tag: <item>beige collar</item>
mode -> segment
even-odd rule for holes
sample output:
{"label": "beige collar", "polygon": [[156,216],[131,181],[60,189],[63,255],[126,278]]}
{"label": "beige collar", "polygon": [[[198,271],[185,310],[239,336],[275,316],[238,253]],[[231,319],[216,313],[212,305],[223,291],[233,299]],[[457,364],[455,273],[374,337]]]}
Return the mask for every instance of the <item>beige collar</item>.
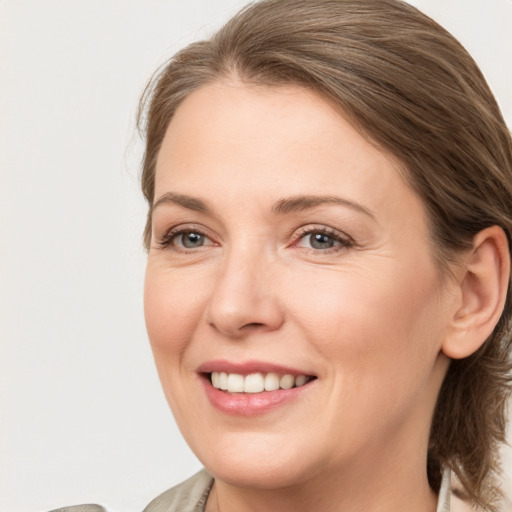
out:
{"label": "beige collar", "polygon": [[445,467],[443,470],[442,480],[438,500],[438,504],[436,512],[450,512],[451,482],[451,471],[449,467]]}

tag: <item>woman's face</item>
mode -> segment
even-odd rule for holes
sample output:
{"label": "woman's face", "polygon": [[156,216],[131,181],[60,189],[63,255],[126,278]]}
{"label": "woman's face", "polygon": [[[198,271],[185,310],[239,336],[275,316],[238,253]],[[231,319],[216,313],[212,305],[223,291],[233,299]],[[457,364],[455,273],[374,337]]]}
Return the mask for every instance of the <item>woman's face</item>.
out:
{"label": "woman's face", "polygon": [[157,163],[152,241],[148,259],[145,290],[145,312],[150,341],[165,394],[183,434],[197,456],[216,477],[235,484],[268,487],[285,486],[328,474],[389,471],[389,463],[426,456],[430,418],[448,360],[439,353],[456,297],[450,284],[442,285],[432,257],[424,209],[418,196],[404,182],[389,157],[365,140],[321,97],[295,86],[265,87],[250,86],[235,82],[206,86],[189,95],[179,108],[166,133]]}

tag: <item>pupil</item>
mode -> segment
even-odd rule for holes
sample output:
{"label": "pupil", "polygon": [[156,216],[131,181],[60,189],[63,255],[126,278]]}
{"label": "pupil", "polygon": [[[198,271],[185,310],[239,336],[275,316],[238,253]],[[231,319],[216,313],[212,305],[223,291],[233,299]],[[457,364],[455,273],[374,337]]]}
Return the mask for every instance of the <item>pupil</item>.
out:
{"label": "pupil", "polygon": [[189,248],[199,247],[199,246],[203,245],[203,235],[196,233],[188,233],[183,235],[182,239],[184,247]]}
{"label": "pupil", "polygon": [[311,244],[313,248],[318,249],[324,249],[333,247],[333,243],[334,243],[333,239],[329,236],[325,234],[321,233],[317,233],[312,235],[311,236]]}

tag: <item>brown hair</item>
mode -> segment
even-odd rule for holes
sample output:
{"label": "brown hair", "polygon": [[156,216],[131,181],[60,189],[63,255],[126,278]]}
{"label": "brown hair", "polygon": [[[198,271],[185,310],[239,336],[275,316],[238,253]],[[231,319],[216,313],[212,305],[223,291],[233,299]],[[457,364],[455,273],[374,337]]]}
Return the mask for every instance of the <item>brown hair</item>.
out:
{"label": "brown hair", "polygon": [[[469,247],[475,234],[486,227],[500,225],[512,244],[512,141],[496,102],[475,62],[455,38],[429,18],[401,0],[264,0],[246,7],[209,40],[195,43],[182,50],[153,78],[143,96],[139,113],[139,126],[146,140],[142,177],[142,190],[150,206],[154,200],[155,164],[166,129],[181,101],[193,91],[206,84],[236,76],[248,83],[267,84],[295,83],[311,89],[334,103],[360,132],[372,142],[395,157],[411,187],[418,192],[427,208],[435,255],[442,270],[463,249]],[[452,361],[438,398],[431,429],[427,468],[430,485],[435,491],[439,490],[442,466],[449,465],[455,472],[475,504],[493,511],[499,492],[493,475],[499,470],[498,447],[505,439],[505,409],[510,390],[510,359],[512,303],[510,280],[504,313],[493,333],[478,352],[465,359]],[[151,210],[148,216],[144,237],[147,248],[151,238]]]}

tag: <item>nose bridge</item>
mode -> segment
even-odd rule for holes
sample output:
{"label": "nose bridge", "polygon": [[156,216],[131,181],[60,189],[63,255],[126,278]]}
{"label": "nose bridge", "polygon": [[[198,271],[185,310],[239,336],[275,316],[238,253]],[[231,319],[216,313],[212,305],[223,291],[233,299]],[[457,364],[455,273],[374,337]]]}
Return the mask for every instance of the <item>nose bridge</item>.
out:
{"label": "nose bridge", "polygon": [[283,316],[279,306],[273,274],[273,262],[268,253],[263,242],[256,238],[241,240],[234,244],[227,250],[213,290],[208,309],[208,321],[212,327],[226,335],[233,337],[241,337],[255,329],[267,331],[276,329],[281,325]]}

